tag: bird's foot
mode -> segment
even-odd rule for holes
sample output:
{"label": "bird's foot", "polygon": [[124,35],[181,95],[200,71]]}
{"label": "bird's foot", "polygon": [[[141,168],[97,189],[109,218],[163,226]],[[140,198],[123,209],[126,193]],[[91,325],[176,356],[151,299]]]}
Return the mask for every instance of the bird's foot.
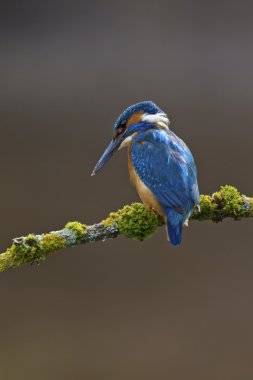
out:
{"label": "bird's foot", "polygon": [[147,206],[148,210],[155,212],[157,215],[156,209],[155,211],[154,207],[150,206]]}
{"label": "bird's foot", "polygon": [[157,212],[154,207],[146,205],[146,206],[148,210],[153,212],[157,215],[158,221],[158,225],[160,226],[165,224],[165,220],[164,217]]}

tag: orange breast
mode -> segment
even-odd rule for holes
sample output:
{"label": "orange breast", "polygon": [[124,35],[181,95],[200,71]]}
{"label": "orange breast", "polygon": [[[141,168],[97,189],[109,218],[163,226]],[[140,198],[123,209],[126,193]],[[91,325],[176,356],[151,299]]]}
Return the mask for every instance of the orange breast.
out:
{"label": "orange breast", "polygon": [[136,172],[132,163],[131,154],[131,145],[130,143],[128,150],[128,164],[130,177],[131,181],[134,185],[138,193],[140,198],[146,207],[150,209],[154,209],[158,214],[164,217],[165,215],[160,203],[156,198],[149,188],[147,187],[139,177]]}

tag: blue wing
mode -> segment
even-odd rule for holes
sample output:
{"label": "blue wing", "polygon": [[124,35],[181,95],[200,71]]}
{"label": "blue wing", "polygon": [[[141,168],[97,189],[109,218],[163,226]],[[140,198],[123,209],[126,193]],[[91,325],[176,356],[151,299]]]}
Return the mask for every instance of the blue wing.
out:
{"label": "blue wing", "polygon": [[198,189],[196,168],[193,157],[190,151],[183,141],[176,136],[173,132],[154,129],[143,132],[141,132],[133,139],[131,149],[131,157],[135,171],[144,183],[158,199],[168,218],[172,217],[172,223],[176,225],[188,218],[195,205],[199,203],[199,193]]}

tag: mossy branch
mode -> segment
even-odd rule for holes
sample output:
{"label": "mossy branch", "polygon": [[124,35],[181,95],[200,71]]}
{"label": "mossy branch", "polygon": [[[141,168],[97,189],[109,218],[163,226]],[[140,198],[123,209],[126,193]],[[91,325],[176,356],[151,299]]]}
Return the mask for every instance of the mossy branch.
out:
{"label": "mossy branch", "polygon": [[[160,225],[164,224],[160,217],[153,212],[148,210],[141,203],[134,203],[131,205],[125,206],[116,212],[110,214],[108,218],[97,224],[90,226],[77,222],[70,222],[61,230],[39,235],[31,234],[25,237],[21,237],[13,239],[13,245],[0,255],[0,272],[13,268],[25,263],[42,263],[48,255],[60,249],[71,247],[90,242],[101,241],[111,238],[115,238],[120,235],[142,241],[153,234]],[[201,195],[200,200],[200,211],[196,208],[190,220],[211,220],[215,222],[219,222],[228,217],[238,220],[245,217],[249,218],[253,218],[253,199],[240,194],[236,188],[227,185],[221,187],[219,191],[211,195]]]}

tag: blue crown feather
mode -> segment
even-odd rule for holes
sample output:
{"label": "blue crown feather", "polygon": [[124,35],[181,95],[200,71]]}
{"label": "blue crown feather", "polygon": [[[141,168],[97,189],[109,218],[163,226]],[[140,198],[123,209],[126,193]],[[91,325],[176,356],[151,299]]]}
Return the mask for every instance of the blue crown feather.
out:
{"label": "blue crown feather", "polygon": [[142,111],[145,113],[154,114],[161,112],[163,112],[154,102],[150,101],[143,101],[129,107],[119,116],[114,125],[114,129],[116,129],[123,120],[128,120],[132,114]]}

